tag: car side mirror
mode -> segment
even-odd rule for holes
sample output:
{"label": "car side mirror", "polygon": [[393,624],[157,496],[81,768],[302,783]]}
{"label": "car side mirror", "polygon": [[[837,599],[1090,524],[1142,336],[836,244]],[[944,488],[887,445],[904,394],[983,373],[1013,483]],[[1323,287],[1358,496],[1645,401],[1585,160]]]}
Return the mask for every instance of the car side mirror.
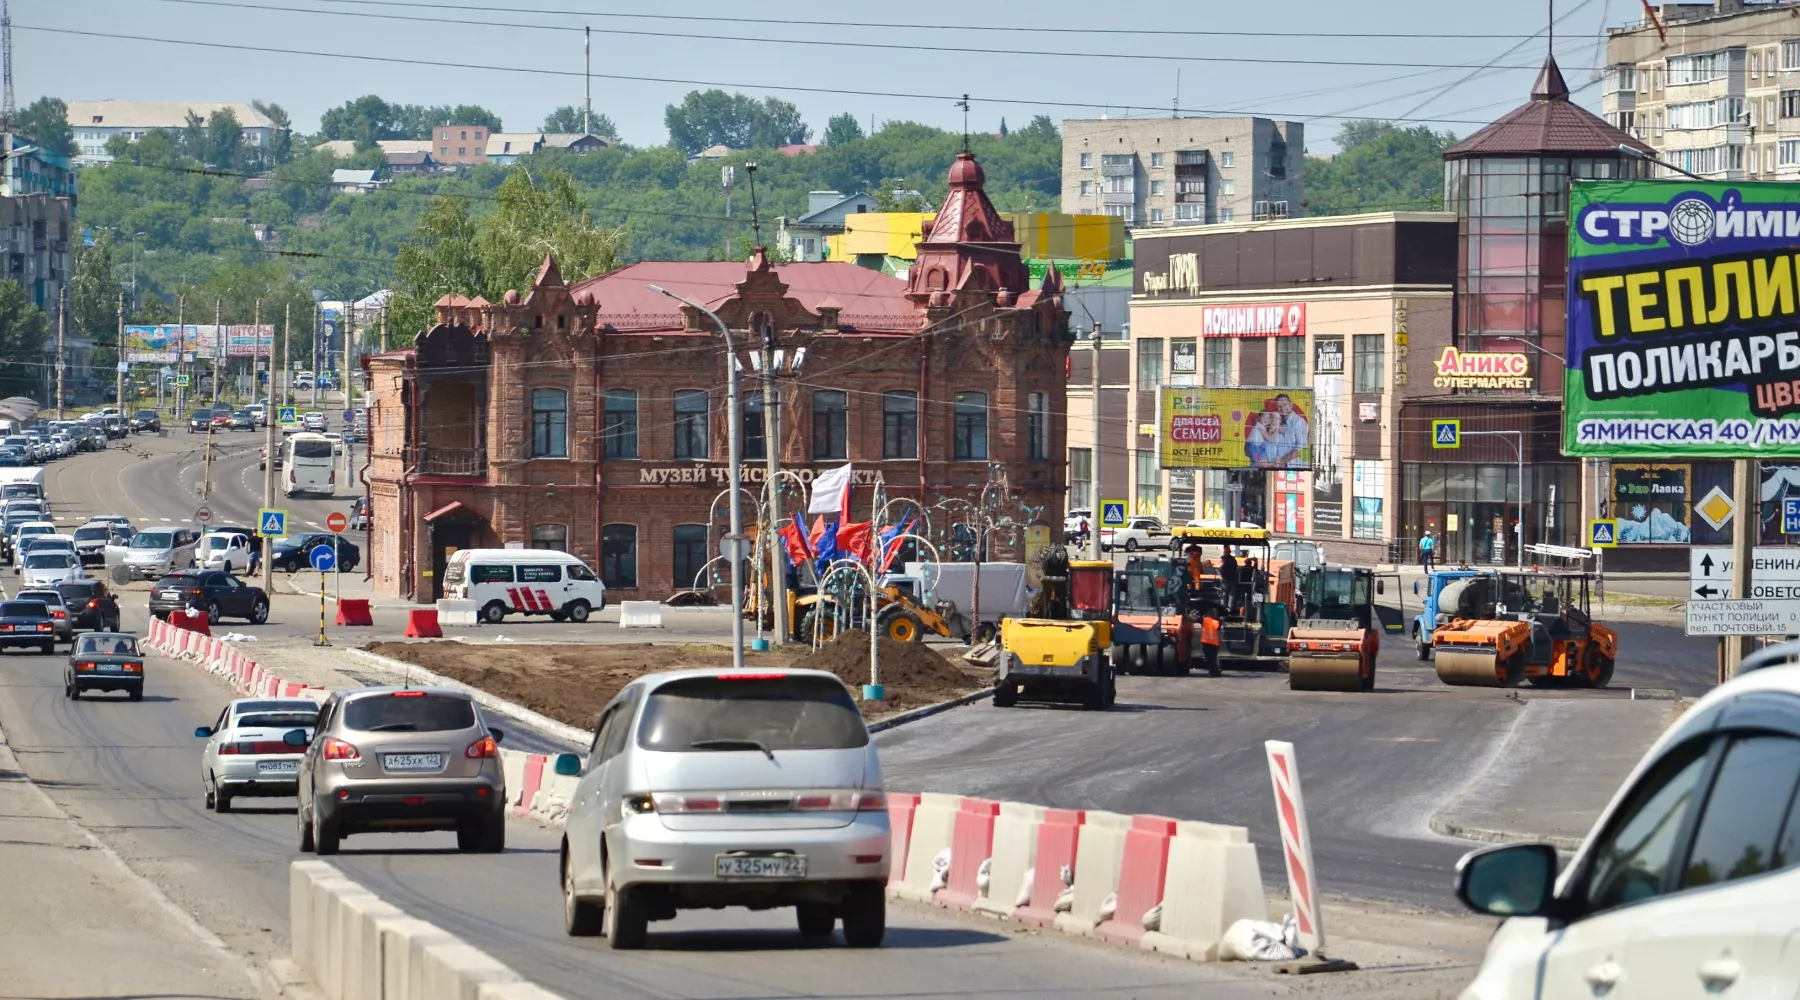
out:
{"label": "car side mirror", "polygon": [[1468,907],[1478,913],[1502,917],[1543,915],[1551,908],[1558,862],[1555,849],[1548,844],[1528,843],[1503,845],[1474,851],[1464,856],[1456,866],[1455,895]]}
{"label": "car side mirror", "polygon": [[305,729],[294,729],[285,733],[282,739],[284,745],[291,747],[306,747],[310,742]]}
{"label": "car side mirror", "polygon": [[214,732],[211,728],[202,726],[195,729],[193,734],[197,738],[209,738]]}
{"label": "car side mirror", "polygon": [[501,729],[489,727],[489,734],[497,744],[503,742],[505,737],[505,732]]}
{"label": "car side mirror", "polygon": [[557,754],[554,764],[554,774],[561,776],[578,776],[581,771],[581,760],[577,755],[570,753]]}

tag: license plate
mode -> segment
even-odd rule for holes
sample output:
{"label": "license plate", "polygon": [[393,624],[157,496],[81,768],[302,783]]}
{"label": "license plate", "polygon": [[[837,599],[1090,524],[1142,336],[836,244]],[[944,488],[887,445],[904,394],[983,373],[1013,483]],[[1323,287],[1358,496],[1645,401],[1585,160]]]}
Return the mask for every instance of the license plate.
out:
{"label": "license plate", "polygon": [[167,598],[179,598],[181,595],[181,591],[177,590],[168,590],[161,592],[160,596]]}
{"label": "license plate", "polygon": [[804,878],[806,874],[806,858],[802,855],[767,856],[763,855],[715,855],[716,876],[720,878]]}
{"label": "license plate", "polygon": [[298,760],[266,760],[257,762],[257,769],[259,774],[297,774]]}
{"label": "license plate", "polygon": [[96,665],[98,671],[104,673],[121,673],[123,668],[121,664],[111,663],[100,663]]}
{"label": "license plate", "polygon": [[444,766],[444,756],[440,753],[419,753],[417,754],[386,754],[383,758],[383,766],[387,771],[415,771],[438,770]]}

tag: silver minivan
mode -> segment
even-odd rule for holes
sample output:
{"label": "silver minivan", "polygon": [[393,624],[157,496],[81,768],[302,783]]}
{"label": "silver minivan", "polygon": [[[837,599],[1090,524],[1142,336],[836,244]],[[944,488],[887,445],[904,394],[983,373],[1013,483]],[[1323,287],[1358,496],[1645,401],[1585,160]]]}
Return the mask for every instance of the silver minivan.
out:
{"label": "silver minivan", "polygon": [[195,565],[196,531],[183,528],[156,528],[142,531],[132,537],[126,548],[123,563],[128,574],[135,578],[157,579],[175,570]]}
{"label": "silver minivan", "polygon": [[606,934],[613,949],[642,948],[650,921],[673,919],[679,909],[795,907],[800,934],[823,938],[841,921],[845,942],[855,947],[879,947],[885,933],[885,888],[890,869],[890,829],[879,761],[862,716],[844,683],[824,671],[711,668],[646,675],[620,691],[603,713],[588,758],[560,754],[553,765],[558,775],[580,776],[565,824],[561,858],[565,929],[571,936]]}

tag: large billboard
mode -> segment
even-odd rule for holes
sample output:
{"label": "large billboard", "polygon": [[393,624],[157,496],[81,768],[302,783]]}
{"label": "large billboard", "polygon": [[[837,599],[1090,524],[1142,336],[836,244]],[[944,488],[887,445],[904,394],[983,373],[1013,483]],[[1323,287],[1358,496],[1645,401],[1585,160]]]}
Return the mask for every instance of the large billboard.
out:
{"label": "large billboard", "polygon": [[192,354],[196,349],[198,326],[168,324],[145,326],[129,326],[125,327],[124,362],[172,364],[182,361],[182,353]]}
{"label": "large billboard", "polygon": [[1757,458],[1800,453],[1800,311],[1800,282],[1794,251],[1800,243],[1800,184],[1651,181],[1577,182],[1570,197],[1567,369],[1565,383],[1564,452],[1573,455],[1631,458]]}
{"label": "large billboard", "polygon": [[1167,469],[1263,469],[1306,470],[1312,467],[1313,391],[1301,388],[1186,388],[1164,387],[1160,391],[1160,465]]}
{"label": "large billboard", "polygon": [[267,354],[274,349],[274,326],[190,324],[183,325],[168,324],[147,326],[126,326],[125,331],[125,362],[171,364],[186,360],[210,360],[220,357],[248,357]]}

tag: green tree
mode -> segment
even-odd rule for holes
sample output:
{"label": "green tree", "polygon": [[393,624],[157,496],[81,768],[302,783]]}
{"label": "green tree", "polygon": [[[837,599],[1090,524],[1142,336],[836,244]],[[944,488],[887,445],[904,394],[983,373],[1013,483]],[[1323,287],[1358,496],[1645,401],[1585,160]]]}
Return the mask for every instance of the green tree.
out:
{"label": "green tree", "polygon": [[280,104],[252,100],[250,105],[274,125],[274,132],[266,149],[261,152],[264,158],[258,166],[264,169],[287,162],[292,157],[293,147],[292,123],[289,115]]}
{"label": "green tree", "polygon": [[722,90],[690,91],[679,105],[668,105],[665,109],[665,121],[674,147],[691,156],[714,145],[724,145],[733,149],[775,146],[805,142],[811,133],[795,105],[771,97],[759,102],[743,94],[729,94]]}
{"label": "green tree", "polygon": [[[547,115],[540,127],[541,131],[548,133],[578,134],[584,132],[584,113],[582,107],[566,105],[557,108]],[[593,113],[586,131],[592,134],[617,140],[619,136],[615,123],[605,114]]]}
{"label": "green tree", "polygon": [[31,139],[40,147],[54,154],[69,157],[76,155],[73,132],[68,123],[66,103],[60,99],[46,96],[19,110],[16,122],[18,131]]}
{"label": "green tree", "polygon": [[185,112],[184,125],[179,134],[178,141],[178,148],[183,155],[195,159],[202,159],[207,151],[207,133],[205,119],[190,108]]}
{"label": "green tree", "polygon": [[829,118],[821,141],[828,146],[839,146],[864,138],[864,133],[856,115],[849,111]]}
{"label": "green tree", "polygon": [[1308,159],[1305,168],[1306,213],[1315,216],[1337,215],[1382,210],[1440,210],[1443,205],[1443,151],[1457,140],[1451,132],[1437,132],[1426,126],[1401,128],[1385,121],[1363,120],[1346,123],[1336,136],[1340,151],[1330,159]]}
{"label": "green tree", "polygon": [[899,178],[888,178],[881,181],[871,195],[877,203],[877,211],[882,212],[915,213],[932,211],[934,206],[917,190],[906,190],[904,181]]}
{"label": "green tree", "polygon": [[754,106],[749,146],[755,148],[806,143],[811,135],[811,130],[802,119],[798,108],[792,103],[769,97]]}
{"label": "green tree", "polygon": [[70,330],[77,335],[108,343],[107,334],[115,332],[118,300],[120,285],[114,267],[113,236],[102,231],[91,244],[84,242],[77,246],[70,281]]}
{"label": "green tree", "polygon": [[203,159],[207,165],[223,170],[235,170],[243,164],[243,130],[234,112],[229,107],[222,107],[215,111],[207,125],[206,153]]}
{"label": "green tree", "polygon": [[38,389],[45,347],[50,328],[49,317],[31,302],[23,285],[13,280],[0,280],[0,396],[33,395]]}
{"label": "green tree", "polygon": [[371,143],[384,139],[402,138],[400,127],[400,109],[375,95],[365,95],[322,113],[319,135],[326,140],[348,140]]}

